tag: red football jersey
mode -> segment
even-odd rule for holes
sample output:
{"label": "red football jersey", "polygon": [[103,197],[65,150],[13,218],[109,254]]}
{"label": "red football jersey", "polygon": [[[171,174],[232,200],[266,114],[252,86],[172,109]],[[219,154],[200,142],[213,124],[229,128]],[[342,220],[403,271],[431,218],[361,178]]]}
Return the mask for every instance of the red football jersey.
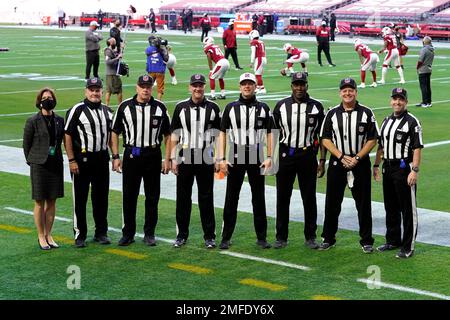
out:
{"label": "red football jersey", "polygon": [[296,48],[295,47],[292,51],[291,55],[291,59],[292,58],[296,59],[299,58],[302,52],[300,49]]}
{"label": "red football jersey", "polygon": [[355,51],[358,51],[360,48],[362,56],[367,59],[369,58],[371,53],[373,53],[373,52],[367,45],[363,44],[359,44],[355,49]]}
{"label": "red football jersey", "polygon": [[397,48],[397,41],[395,35],[389,34],[384,37],[384,40],[387,44],[386,50],[391,50]]}
{"label": "red football jersey", "polygon": [[224,58],[224,55],[222,51],[218,45],[213,44],[206,47],[204,49],[205,54],[209,53],[207,52],[211,53],[211,57],[214,62],[215,63]]}
{"label": "red football jersey", "polygon": [[259,58],[266,57],[265,51],[265,47],[264,42],[258,39],[255,39],[250,42],[250,46],[252,47],[253,46],[256,48],[255,53],[255,58]]}

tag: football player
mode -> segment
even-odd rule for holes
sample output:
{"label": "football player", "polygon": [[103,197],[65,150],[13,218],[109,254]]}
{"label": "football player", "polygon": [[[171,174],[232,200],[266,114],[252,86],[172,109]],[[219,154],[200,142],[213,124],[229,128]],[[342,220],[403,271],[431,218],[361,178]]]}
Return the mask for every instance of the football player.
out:
{"label": "football player", "polygon": [[376,76],[376,66],[379,61],[379,57],[378,57],[377,53],[373,52],[370,48],[359,39],[355,39],[355,50],[358,54],[361,64],[361,84],[357,87],[361,88],[365,88],[365,84],[366,70],[370,70],[372,74],[373,81],[370,87],[377,87]]}
{"label": "football player", "polygon": [[384,47],[377,53],[381,53],[387,51],[383,62],[382,71],[382,76],[380,81],[377,82],[380,84],[385,84],[385,76],[387,72],[389,63],[393,61],[396,68],[399,74],[400,78],[399,84],[403,84],[405,83],[403,71],[401,67],[399,56],[399,52],[397,46],[397,41],[395,37],[392,32],[392,29],[388,27],[384,27],[382,30],[382,34],[384,41]]}
{"label": "football player", "polygon": [[[215,101],[215,79],[219,79],[219,84],[221,91],[221,95],[217,98],[221,99],[225,99],[225,90],[224,77],[226,73],[230,67],[228,60],[224,58],[224,55],[222,51],[219,46],[214,44],[214,39],[211,37],[207,37],[203,39],[204,48],[204,52],[207,56],[208,64],[210,71],[209,76],[211,93],[210,91],[210,99]],[[213,69],[213,61],[215,65]]]}
{"label": "football player", "polygon": [[291,44],[289,43],[285,43],[283,47],[283,49],[288,55],[287,60],[284,62],[288,65],[281,71],[282,75],[290,76],[291,74],[295,72],[293,68],[293,64],[296,63],[300,63],[302,67],[304,72],[308,75],[307,66],[306,68],[306,63],[309,59],[309,54],[306,52],[299,49],[295,47]]}
{"label": "football player", "polygon": [[172,85],[177,85],[177,81],[175,73],[174,67],[176,64],[176,58],[172,52],[172,47],[168,45],[167,48],[169,57],[167,62],[166,63],[168,69],[171,77],[171,81]]}
{"label": "football player", "polygon": [[250,66],[254,68],[254,73],[256,77],[257,83],[256,94],[265,94],[267,93],[263,83],[262,76],[264,70],[264,66],[268,63],[267,62],[265,50],[265,45],[263,41],[259,39],[260,35],[257,30],[253,30],[249,33],[250,41],[251,53]]}

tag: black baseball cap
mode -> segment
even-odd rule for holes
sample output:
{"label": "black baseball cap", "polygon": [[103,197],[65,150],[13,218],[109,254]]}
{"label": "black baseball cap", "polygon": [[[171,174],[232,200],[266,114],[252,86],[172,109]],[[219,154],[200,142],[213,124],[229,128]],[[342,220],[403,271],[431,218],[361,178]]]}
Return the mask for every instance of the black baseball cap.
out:
{"label": "black baseball cap", "polygon": [[205,84],[206,82],[206,81],[205,77],[201,74],[195,74],[191,76],[190,81],[190,85],[192,85],[196,83],[198,83]]}
{"label": "black baseball cap", "polygon": [[101,79],[99,78],[93,77],[95,78],[91,78],[87,79],[86,84],[86,88],[93,87],[98,87],[102,88],[103,86]]}
{"label": "black baseball cap", "polygon": [[142,86],[143,86],[147,85],[152,86],[154,82],[152,77],[148,75],[143,75],[138,78],[137,85]]}
{"label": "black baseball cap", "polygon": [[291,83],[297,82],[301,82],[306,83],[308,82],[308,78],[306,74],[307,73],[301,72],[295,72],[294,74],[293,72],[291,79]]}
{"label": "black baseball cap", "polygon": [[391,97],[394,97],[399,96],[406,100],[407,100],[407,93],[406,89],[402,88],[394,88],[392,91]]}
{"label": "black baseball cap", "polygon": [[342,79],[340,83],[339,89],[341,90],[347,87],[350,87],[354,89],[357,89],[357,85],[354,79],[347,77],[349,78]]}

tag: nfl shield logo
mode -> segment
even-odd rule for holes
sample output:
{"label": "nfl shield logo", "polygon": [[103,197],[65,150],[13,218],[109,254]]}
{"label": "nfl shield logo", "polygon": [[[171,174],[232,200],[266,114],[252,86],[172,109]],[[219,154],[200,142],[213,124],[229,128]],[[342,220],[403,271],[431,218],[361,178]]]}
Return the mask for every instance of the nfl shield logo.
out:
{"label": "nfl shield logo", "polygon": [[350,83],[351,79],[349,78],[347,78],[343,81],[347,84]]}
{"label": "nfl shield logo", "polygon": [[148,76],[144,76],[143,79],[144,81],[148,81],[149,79],[149,77]]}
{"label": "nfl shield logo", "polygon": [[403,91],[403,89],[401,88],[397,88],[397,93],[402,93]]}
{"label": "nfl shield logo", "polygon": [[196,74],[195,77],[196,80],[200,79],[201,76],[198,74]]}
{"label": "nfl shield logo", "polygon": [[359,126],[358,130],[359,130],[360,133],[363,133],[364,131],[364,126]]}
{"label": "nfl shield logo", "polygon": [[309,123],[312,124],[314,123],[314,118],[309,118]]}
{"label": "nfl shield logo", "polygon": [[258,124],[256,125],[261,126],[262,126],[263,122],[262,120],[258,120]]}
{"label": "nfl shield logo", "polygon": [[154,126],[158,125],[158,119],[153,119],[152,125],[153,124]]}
{"label": "nfl shield logo", "polygon": [[402,138],[402,134],[397,134],[396,137],[397,140],[401,140]]}

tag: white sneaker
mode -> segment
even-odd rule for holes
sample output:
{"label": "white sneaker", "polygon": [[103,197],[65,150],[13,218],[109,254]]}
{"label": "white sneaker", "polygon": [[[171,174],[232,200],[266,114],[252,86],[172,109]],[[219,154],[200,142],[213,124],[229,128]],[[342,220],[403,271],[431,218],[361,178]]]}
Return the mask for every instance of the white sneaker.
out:
{"label": "white sneaker", "polygon": [[377,87],[377,83],[375,82],[373,82],[370,86],[371,87],[375,87],[373,88]]}
{"label": "white sneaker", "polygon": [[380,84],[384,85],[385,83],[385,81],[383,80],[377,81],[378,84]]}
{"label": "white sneaker", "polygon": [[365,88],[366,87],[365,83],[362,83],[356,87],[360,88]]}
{"label": "white sneaker", "polygon": [[258,94],[267,94],[267,92],[265,88],[261,89],[258,91]]}
{"label": "white sneaker", "polygon": [[398,82],[401,84],[405,84],[406,83],[404,79],[402,79]]}
{"label": "white sneaker", "polygon": [[177,85],[177,82],[176,77],[173,77],[172,80],[171,84],[172,82],[172,85]]}

